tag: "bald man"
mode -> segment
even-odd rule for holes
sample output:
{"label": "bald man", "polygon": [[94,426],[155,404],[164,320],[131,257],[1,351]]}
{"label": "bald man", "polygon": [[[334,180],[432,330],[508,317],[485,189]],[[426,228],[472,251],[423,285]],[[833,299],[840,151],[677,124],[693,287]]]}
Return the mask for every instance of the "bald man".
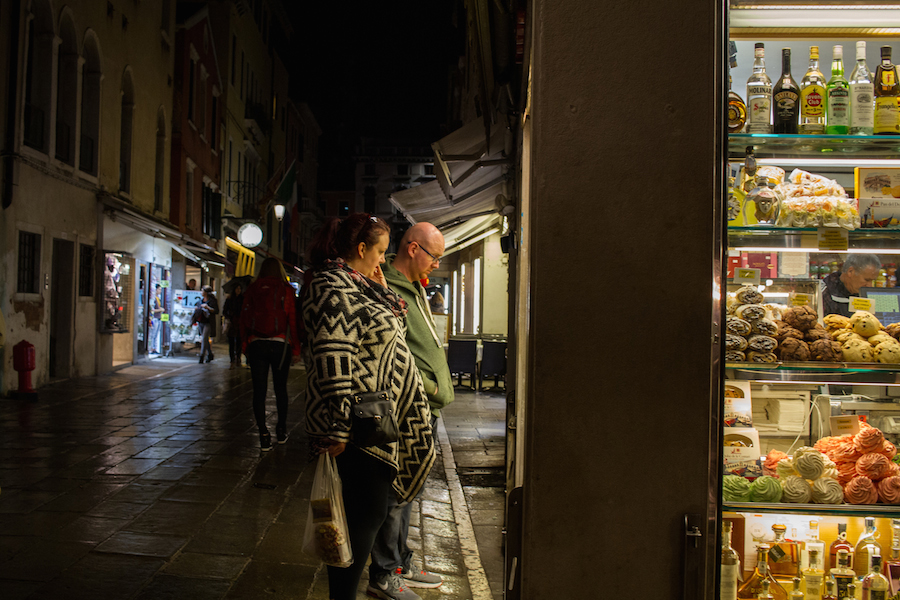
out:
{"label": "bald man", "polygon": [[[401,241],[396,255],[387,255],[382,270],[390,288],[404,299],[408,306],[406,339],[420,373],[431,408],[433,429],[442,409],[454,400],[453,384],[443,345],[434,322],[421,280],[425,279],[439,265],[445,249],[445,242],[440,230],[430,223],[417,223],[407,230]],[[378,598],[395,600],[414,600],[420,597],[408,588],[435,588],[441,585],[443,579],[438,575],[412,567],[412,553],[407,544],[407,540],[412,504],[402,506],[394,505],[377,536],[369,569],[369,581],[368,592]]]}

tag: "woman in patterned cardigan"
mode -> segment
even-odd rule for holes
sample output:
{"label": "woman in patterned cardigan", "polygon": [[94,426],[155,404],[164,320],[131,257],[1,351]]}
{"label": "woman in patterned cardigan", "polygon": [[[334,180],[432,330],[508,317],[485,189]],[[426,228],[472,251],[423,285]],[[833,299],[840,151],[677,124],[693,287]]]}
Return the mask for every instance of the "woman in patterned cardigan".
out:
{"label": "woman in patterned cardigan", "polygon": [[[405,339],[405,303],[389,289],[380,268],[389,243],[389,227],[381,218],[357,213],[341,221],[334,218],[322,227],[309,251],[314,270],[308,271],[302,307],[308,378],[306,428],[315,452],[326,452],[336,457],[341,478],[354,564],[345,568],[328,566],[330,599],[351,600],[357,598],[357,586],[379,529],[387,514],[389,494],[395,494],[403,503],[415,497],[424,483],[435,457],[427,396]],[[350,399],[354,393],[391,390],[400,432],[400,441],[372,447],[360,447],[353,444]]]}

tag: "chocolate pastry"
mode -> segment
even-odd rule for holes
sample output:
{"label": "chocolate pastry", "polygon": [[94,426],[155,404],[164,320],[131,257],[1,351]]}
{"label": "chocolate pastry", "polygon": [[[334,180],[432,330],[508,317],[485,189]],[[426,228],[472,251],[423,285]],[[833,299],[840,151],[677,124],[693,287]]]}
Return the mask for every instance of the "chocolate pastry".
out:
{"label": "chocolate pastry", "polygon": [[771,352],[760,352],[752,351],[747,354],[747,360],[752,362],[761,363],[774,363],[778,362],[777,356]]}
{"label": "chocolate pastry", "polygon": [[739,318],[752,322],[764,318],[766,314],[766,309],[764,305],[760,304],[747,304],[736,307],[734,315]]}
{"label": "chocolate pastry", "polygon": [[738,351],[726,351],[725,360],[729,362],[742,362],[746,361],[746,358],[744,352]]}
{"label": "chocolate pastry", "polygon": [[755,286],[744,286],[735,293],[736,300],[742,304],[760,304],[764,302],[764,297],[757,289]]}
{"label": "chocolate pastry", "polygon": [[792,338],[787,338],[778,346],[778,356],[783,361],[797,361],[801,362],[808,361],[810,357],[810,348],[806,342]]}
{"label": "chocolate pastry", "polygon": [[752,328],[750,323],[737,317],[729,316],[726,321],[726,329],[727,333],[730,333],[744,336],[749,334]]}
{"label": "chocolate pastry", "polygon": [[812,360],[826,362],[841,362],[843,359],[842,345],[838,342],[824,339],[820,339],[809,344],[810,353]]}
{"label": "chocolate pastry", "polygon": [[787,338],[795,338],[799,340],[804,340],[804,333],[796,328],[792,327],[783,321],[776,321],[778,329],[774,337],[780,342]]}
{"label": "chocolate pastry", "polygon": [[890,335],[895,338],[900,339],[900,323],[893,323],[886,326],[885,331]]}
{"label": "chocolate pastry", "polygon": [[751,322],[752,332],[769,336],[775,336],[778,330],[778,326],[775,321],[765,318]]}
{"label": "chocolate pastry", "polygon": [[751,350],[759,352],[772,352],[778,346],[778,341],[773,337],[758,334],[751,336],[748,340],[748,346]]}
{"label": "chocolate pastry", "polygon": [[821,339],[826,339],[831,340],[831,336],[825,328],[821,325],[817,323],[815,326],[806,331],[804,337],[806,341],[810,342],[815,341]]}
{"label": "chocolate pastry", "polygon": [[790,309],[783,314],[783,320],[791,326],[804,332],[815,326],[817,322],[817,314],[813,309],[808,306],[797,306]]}
{"label": "chocolate pastry", "polygon": [[726,350],[731,350],[742,351],[746,349],[748,344],[747,340],[743,336],[727,333],[726,336]]}

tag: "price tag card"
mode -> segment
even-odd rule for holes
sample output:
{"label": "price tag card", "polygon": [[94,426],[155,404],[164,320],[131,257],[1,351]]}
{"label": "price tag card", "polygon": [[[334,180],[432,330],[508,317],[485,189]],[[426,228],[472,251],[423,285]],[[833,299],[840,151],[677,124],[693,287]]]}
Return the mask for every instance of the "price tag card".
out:
{"label": "price tag card", "polygon": [[160,319],[163,322],[168,322],[169,320],[169,314],[167,313],[162,313]]}
{"label": "price tag card", "polygon": [[733,280],[735,283],[739,283],[757,285],[760,283],[760,276],[761,270],[758,268],[736,268]]}
{"label": "price tag card", "polygon": [[169,281],[164,280],[160,282],[160,284],[162,288],[169,288],[170,286],[170,281]]}
{"label": "price tag card", "polygon": [[812,298],[810,294],[798,293],[792,293],[790,297],[791,306],[809,306],[812,302]]}
{"label": "price tag card", "polygon": [[839,415],[830,417],[831,431],[831,436],[838,436],[848,434],[854,435],[859,432],[859,419],[857,415]]}
{"label": "price tag card", "polygon": [[848,248],[848,230],[841,228],[831,228],[823,227],[818,229],[818,247],[820,251],[846,251]]}
{"label": "price tag card", "polygon": [[873,304],[873,300],[866,298],[854,297],[850,297],[850,308],[856,311],[861,311],[872,312]]}

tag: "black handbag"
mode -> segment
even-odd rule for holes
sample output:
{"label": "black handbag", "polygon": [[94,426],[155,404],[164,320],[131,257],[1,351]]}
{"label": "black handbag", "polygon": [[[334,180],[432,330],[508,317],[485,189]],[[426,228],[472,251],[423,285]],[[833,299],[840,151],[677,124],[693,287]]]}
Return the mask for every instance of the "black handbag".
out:
{"label": "black handbag", "polygon": [[376,392],[367,392],[356,394],[351,397],[352,409],[352,418],[351,439],[358,447],[370,447],[398,441],[400,437],[398,425],[394,408],[389,391],[380,391]]}

